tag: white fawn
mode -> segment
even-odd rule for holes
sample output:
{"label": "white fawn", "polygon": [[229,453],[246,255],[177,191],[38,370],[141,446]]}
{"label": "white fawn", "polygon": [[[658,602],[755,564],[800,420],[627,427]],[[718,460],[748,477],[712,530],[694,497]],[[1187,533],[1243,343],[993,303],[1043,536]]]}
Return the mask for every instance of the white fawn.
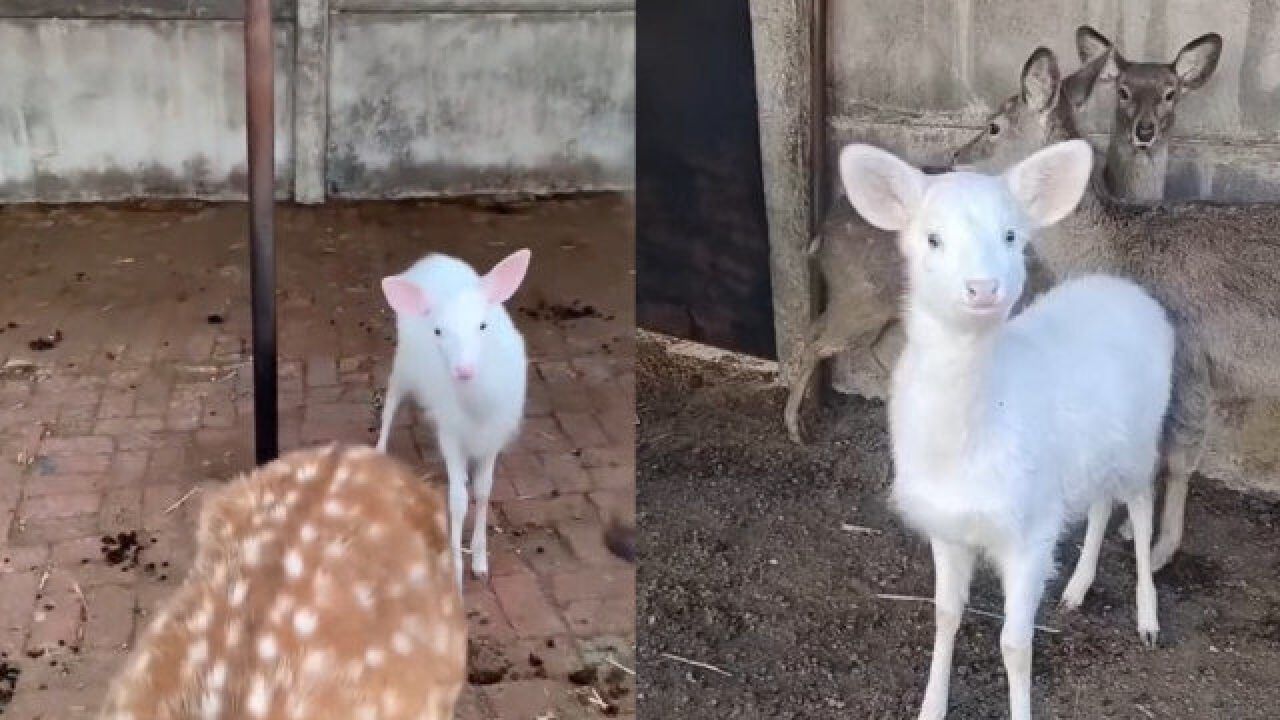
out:
{"label": "white fawn", "polygon": [[476,511],[470,548],[472,572],[479,578],[487,575],[487,512],[497,455],[517,436],[526,397],[526,357],[523,339],[503,305],[518,289],[527,271],[531,252],[521,249],[500,262],[482,277],[462,260],[439,254],[428,255],[400,275],[383,278],[382,289],[397,319],[397,347],[387,390],[377,448],[385,452],[397,407],[410,395],[429,415],[448,474],[450,533],[457,585],[462,586],[461,534],[468,504],[468,478],[473,479]]}
{"label": "white fawn", "polygon": [[105,720],[394,720],[448,720],[465,680],[466,622],[447,545],[444,503],[439,493],[400,463],[368,447],[334,446],[291,453],[241,478],[207,501],[201,515],[195,564],[181,587],[162,605],[124,671],[113,681],[101,717]]}
{"label": "white fawn", "polygon": [[840,155],[840,174],[851,204],[873,225],[896,233],[907,270],[904,322],[907,340],[891,379],[889,418],[895,472],[893,502],[906,523],[929,537],[935,566],[936,637],[920,718],[943,718],[946,713],[952,652],[977,556],[988,557],[1000,574],[1006,599],[1001,641],[1013,720],[1030,719],[1032,640],[1035,614],[1053,566],[1055,546],[1067,523],[1088,514],[1085,546],[1062,601],[1076,606],[1093,580],[1102,534],[1115,500],[1126,503],[1133,524],[1137,572],[1137,624],[1141,639],[1152,644],[1158,634],[1157,599],[1151,568],[1153,489],[1163,419],[1169,402],[1174,346],[1173,329],[1161,305],[1128,280],[1096,275],[1069,280],[1039,298],[1010,321],[1009,314],[1026,281],[1024,250],[1031,236],[1067,216],[1079,202],[1092,168],[1092,150],[1078,139],[1038,151],[999,176],[960,172],[930,177],[885,151],[862,145],[847,146]]}

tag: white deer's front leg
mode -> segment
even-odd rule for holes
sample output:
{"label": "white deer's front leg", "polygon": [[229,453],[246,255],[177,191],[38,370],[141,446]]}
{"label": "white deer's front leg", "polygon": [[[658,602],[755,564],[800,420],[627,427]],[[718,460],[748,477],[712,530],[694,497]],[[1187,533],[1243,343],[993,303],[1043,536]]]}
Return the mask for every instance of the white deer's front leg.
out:
{"label": "white deer's front leg", "polygon": [[487,512],[490,493],[493,482],[493,475],[497,457],[496,454],[480,460],[475,473],[474,495],[476,506],[476,510],[471,545],[471,558],[473,574],[478,578],[487,576],[489,571],[487,560]]}
{"label": "white deer's front leg", "polygon": [[384,405],[381,420],[381,426],[377,442],[376,449],[382,452],[386,452],[396,412],[406,393],[403,383],[393,368],[388,384],[388,386],[384,399]]}
{"label": "white deer's front leg", "polygon": [[1001,648],[1009,685],[1010,713],[1011,720],[1031,720],[1031,683],[1032,649],[1035,616],[1051,566],[1053,543],[1047,542],[1040,545],[1033,544],[1016,554],[1002,559],[1001,571],[1005,600],[1005,619],[1001,634]]}
{"label": "white deer's front leg", "polygon": [[468,467],[466,457],[458,443],[442,435],[439,440],[439,446],[445,463],[448,480],[451,549],[453,558],[456,581],[460,592],[463,584],[462,547],[461,541],[463,525],[468,504]]}
{"label": "white deer's front leg", "polygon": [[935,569],[935,642],[925,694],[919,716],[920,720],[939,720],[946,715],[949,693],[949,682],[955,639],[967,601],[975,557],[972,549],[934,539],[931,543]]}

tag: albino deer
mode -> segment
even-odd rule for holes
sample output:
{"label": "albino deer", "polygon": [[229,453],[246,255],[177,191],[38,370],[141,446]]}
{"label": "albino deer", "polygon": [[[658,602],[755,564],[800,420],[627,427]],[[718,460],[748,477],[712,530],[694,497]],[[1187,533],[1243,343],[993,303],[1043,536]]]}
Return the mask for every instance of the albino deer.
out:
{"label": "albino deer", "polygon": [[[1182,541],[1188,484],[1204,453],[1214,397],[1280,396],[1280,288],[1274,270],[1280,267],[1280,246],[1274,239],[1280,212],[1275,206],[1256,206],[1246,215],[1234,208],[1209,205],[1144,208],[1115,203],[1101,175],[1092,180],[1075,212],[1033,240],[1033,249],[1056,279],[1103,271],[1134,279],[1166,306],[1178,329],[1174,387],[1166,433],[1166,492],[1152,564],[1157,571],[1170,560]],[[1032,110],[1017,97],[991,119],[1015,130],[1001,137],[1019,141],[1011,143],[984,135],[974,139],[956,159],[959,164],[1021,156],[1029,144],[1043,146],[1080,136],[1071,106],[1062,103],[1046,112]],[[1049,92],[1058,85],[1056,60],[1042,47],[1031,56],[1041,71],[1023,73],[1023,95]]]}
{"label": "albino deer", "polygon": [[291,453],[237,480],[207,502],[201,514],[196,562],[182,586],[163,604],[124,672],[114,680],[101,716],[104,720],[337,720],[449,720],[465,679],[466,621],[453,576],[441,495],[400,463],[370,448],[334,446]]}
{"label": "albino deer", "polygon": [[1100,275],[1072,279],[1052,289],[1011,320],[1009,314],[1024,288],[1026,242],[1072,213],[1089,179],[1093,152],[1086,141],[1076,140],[1041,149],[1000,176],[956,172],[931,178],[885,151],[853,144],[840,153],[840,174],[851,204],[873,225],[896,233],[909,276],[903,312],[907,341],[893,372],[889,416],[895,473],[892,502],[908,524],[930,537],[935,567],[936,638],[920,719],[938,719],[946,715],[952,652],[977,556],[989,558],[999,571],[1005,595],[1005,619],[1000,638],[1013,720],[1030,720],[1033,621],[1045,584],[1052,573],[1055,546],[1067,522],[1088,514],[1085,548],[1063,598],[1068,605],[1079,604],[1093,579],[1103,531],[1115,501],[1126,503],[1133,524],[1137,573],[1137,626],[1143,641],[1153,644],[1159,630],[1150,556],[1154,481],[1162,422],[1169,402],[1174,346],[1173,328],[1160,305],[1131,281]]}
{"label": "albino deer", "polygon": [[400,275],[385,277],[381,284],[386,299],[396,313],[397,345],[386,396],[377,448],[385,452],[397,409],[407,395],[428,411],[448,474],[451,545],[458,588],[462,588],[462,530],[468,503],[468,479],[472,477],[476,508],[470,549],[473,575],[487,577],[487,511],[497,456],[517,434],[526,398],[527,367],[524,341],[503,305],[516,292],[527,272],[531,254],[526,248],[509,255],[481,277],[465,261],[439,254],[429,254]]}
{"label": "albino deer", "polygon": [[1222,37],[1215,33],[1205,34],[1187,43],[1170,63],[1144,62],[1129,62],[1106,37],[1089,26],[1081,26],[1076,32],[1077,48],[1082,62],[1088,63],[1098,58],[1110,55],[1110,60],[1099,81],[1114,85],[1116,101],[1113,126],[1107,152],[1104,176],[1110,192],[1118,199],[1141,204],[1157,204],[1163,200],[1168,167],[1169,142],[1174,123],[1177,105],[1185,94],[1202,86],[1214,72],[1222,49]]}

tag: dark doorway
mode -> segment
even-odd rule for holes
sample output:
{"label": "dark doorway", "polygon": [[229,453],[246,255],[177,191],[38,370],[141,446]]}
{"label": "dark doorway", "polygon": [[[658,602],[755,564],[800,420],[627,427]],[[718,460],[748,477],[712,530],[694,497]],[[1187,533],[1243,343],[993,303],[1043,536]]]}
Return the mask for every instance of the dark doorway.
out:
{"label": "dark doorway", "polygon": [[640,326],[716,346],[769,358],[776,357],[769,273],[769,248],[763,195],[749,6],[747,2],[688,2],[684,0],[640,0],[637,4],[637,313]]}

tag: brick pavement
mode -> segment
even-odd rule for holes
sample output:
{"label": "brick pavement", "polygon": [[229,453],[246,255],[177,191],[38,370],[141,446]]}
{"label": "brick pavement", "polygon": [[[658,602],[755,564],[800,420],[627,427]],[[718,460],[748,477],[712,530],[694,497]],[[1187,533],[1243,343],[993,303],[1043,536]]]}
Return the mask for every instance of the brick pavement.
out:
{"label": "brick pavement", "polygon": [[[0,676],[0,717],[35,719],[90,717],[148,615],[179,583],[193,558],[192,530],[203,496],[253,463],[243,205],[164,205],[0,209],[0,252],[18,260],[5,269],[6,296],[0,302],[0,639],[0,662],[20,668],[16,691],[6,704]],[[493,496],[490,583],[468,580],[465,595],[471,621],[470,685],[459,718],[573,718],[634,716],[634,678],[616,667],[634,665],[634,569],[610,556],[601,544],[602,524],[612,513],[634,518],[634,406],[631,205],[624,198],[601,196],[506,206],[422,202],[339,204],[313,209],[282,207],[280,215],[281,439],[285,449],[336,439],[371,442],[392,350],[393,323],[376,290],[376,279],[400,269],[430,248],[490,263],[522,244],[535,250],[530,282],[512,302],[532,359],[527,423],[519,441],[501,460]],[[413,413],[401,411],[390,452],[442,477],[428,428]],[[141,550],[104,556],[103,537],[135,532]],[[46,334],[57,343],[37,350],[31,343]]]}

